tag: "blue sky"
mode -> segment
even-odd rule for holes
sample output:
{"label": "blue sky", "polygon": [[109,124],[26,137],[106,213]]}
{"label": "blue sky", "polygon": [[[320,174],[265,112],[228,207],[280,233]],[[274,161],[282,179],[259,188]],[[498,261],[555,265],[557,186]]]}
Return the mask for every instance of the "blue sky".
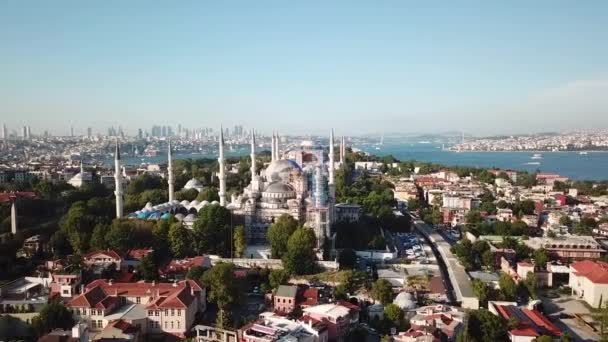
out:
{"label": "blue sky", "polygon": [[102,132],[110,125],[148,129],[153,123],[196,127],[241,124],[264,131],[275,129],[288,133],[322,133],[332,126],[341,134],[388,132],[437,132],[462,129],[471,134],[511,133],[608,127],[608,1],[424,1],[98,1],[47,1],[35,2],[6,0],[0,3],[0,114],[11,129],[30,123],[34,132],[46,129],[58,134],[67,134],[70,124],[82,132],[89,125]]}

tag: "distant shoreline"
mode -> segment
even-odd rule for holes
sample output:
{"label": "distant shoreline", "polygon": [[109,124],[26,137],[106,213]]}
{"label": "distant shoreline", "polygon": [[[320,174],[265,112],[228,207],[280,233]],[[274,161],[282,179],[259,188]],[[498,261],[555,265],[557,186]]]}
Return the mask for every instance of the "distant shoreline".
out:
{"label": "distant shoreline", "polygon": [[560,151],[538,150],[502,150],[498,151],[488,150],[467,150],[461,151],[449,149],[443,150],[444,151],[460,153],[465,153],[492,152],[515,153],[578,153],[582,152],[591,153],[608,153],[608,150],[574,150]]}

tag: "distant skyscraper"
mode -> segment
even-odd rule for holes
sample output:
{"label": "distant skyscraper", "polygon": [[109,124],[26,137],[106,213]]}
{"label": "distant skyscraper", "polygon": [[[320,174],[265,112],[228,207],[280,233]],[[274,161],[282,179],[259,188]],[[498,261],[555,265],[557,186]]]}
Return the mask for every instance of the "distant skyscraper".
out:
{"label": "distant skyscraper", "polygon": [[3,124],[2,131],[2,138],[3,140],[7,140],[8,138],[8,136],[6,124]]}
{"label": "distant skyscraper", "polygon": [[30,140],[31,138],[31,130],[29,125],[26,126],[26,131],[27,139]]}
{"label": "distant skyscraper", "polygon": [[27,126],[23,126],[22,131],[22,136],[23,140],[27,140]]}
{"label": "distant skyscraper", "polygon": [[92,137],[92,129],[93,128],[89,127],[87,129],[87,137],[90,138]]}
{"label": "distant skyscraper", "polygon": [[138,136],[137,134],[138,139],[143,139],[143,131],[140,127],[138,130]]}
{"label": "distant skyscraper", "polygon": [[70,128],[70,136],[73,137],[74,135],[74,128],[72,125]]}

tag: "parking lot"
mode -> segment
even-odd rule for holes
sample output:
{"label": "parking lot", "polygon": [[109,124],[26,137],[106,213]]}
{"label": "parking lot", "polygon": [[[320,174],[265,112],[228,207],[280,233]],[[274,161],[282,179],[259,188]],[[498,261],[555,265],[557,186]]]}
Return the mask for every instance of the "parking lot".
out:
{"label": "parking lot", "polygon": [[403,254],[401,257],[414,263],[423,264],[433,264],[436,262],[435,257],[430,246],[427,245],[424,240],[418,234],[414,233],[397,233],[396,236],[398,242],[403,248]]}

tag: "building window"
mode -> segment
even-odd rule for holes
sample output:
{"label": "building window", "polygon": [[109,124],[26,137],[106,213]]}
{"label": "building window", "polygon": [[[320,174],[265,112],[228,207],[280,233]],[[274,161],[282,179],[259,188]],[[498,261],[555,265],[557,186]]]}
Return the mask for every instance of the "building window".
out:
{"label": "building window", "polygon": [[148,310],[148,316],[153,316],[154,312],[155,311],[150,310],[149,312]]}
{"label": "building window", "polygon": [[154,326],[154,322],[152,321],[148,321],[148,328],[152,329]]}
{"label": "building window", "polygon": [[103,324],[101,320],[97,320],[97,324],[99,328],[103,328]]}
{"label": "building window", "polygon": [[181,311],[179,308],[177,311],[177,316],[181,316]]}
{"label": "building window", "polygon": [[137,304],[141,304],[141,298],[140,297],[136,297],[136,302]]}
{"label": "building window", "polygon": [[156,329],[160,328],[160,324],[157,320],[155,323],[155,328],[158,328]]}
{"label": "building window", "polygon": [[165,321],[164,324],[164,328],[167,329],[168,325],[167,321]]}
{"label": "building window", "polygon": [[171,316],[175,316],[175,310],[173,309],[171,309]]}
{"label": "building window", "polygon": [[167,309],[164,310],[164,315],[167,316],[169,315],[169,310]]}
{"label": "building window", "polygon": [[174,329],[174,321],[171,321],[171,329]]}
{"label": "building window", "polygon": [[180,321],[177,321],[177,327],[179,330],[180,326]]}
{"label": "building window", "polygon": [[155,316],[159,316],[159,314],[160,310],[155,310]]}

